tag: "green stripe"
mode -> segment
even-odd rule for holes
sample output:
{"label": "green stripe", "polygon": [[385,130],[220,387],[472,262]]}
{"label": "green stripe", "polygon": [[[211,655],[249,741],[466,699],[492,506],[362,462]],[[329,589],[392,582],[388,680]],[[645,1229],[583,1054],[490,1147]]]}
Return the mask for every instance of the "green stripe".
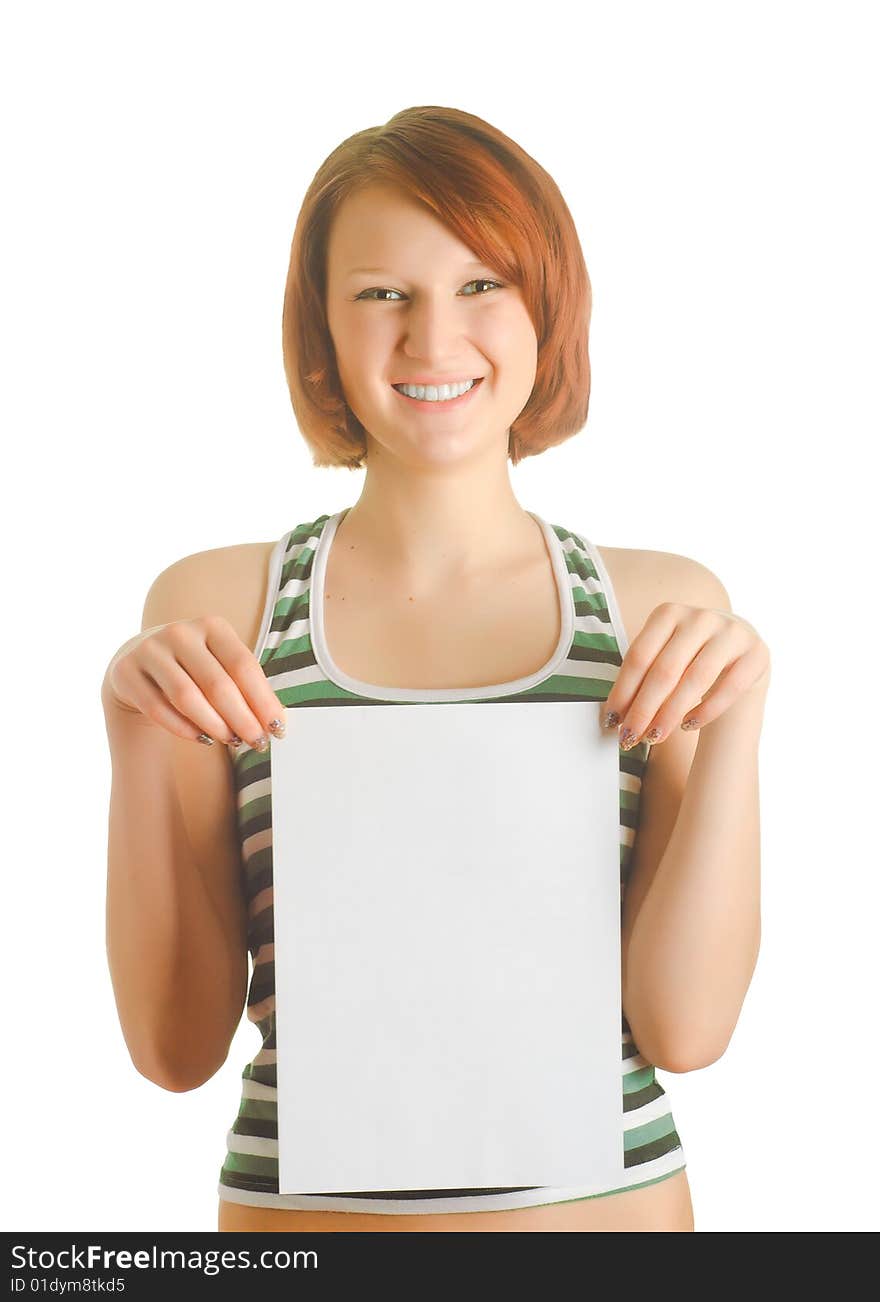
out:
{"label": "green stripe", "polygon": [[671,1113],[667,1114],[644,1124],[624,1131],[624,1147],[626,1151],[638,1148],[645,1144],[669,1134],[676,1129]]}
{"label": "green stripe", "polygon": [[240,1152],[229,1151],[223,1166],[223,1170],[231,1173],[260,1175],[273,1178],[277,1190],[279,1167],[277,1158],[264,1157]]}
{"label": "green stripe", "polygon": [[628,1094],[637,1091],[654,1082],[655,1078],[654,1074],[655,1070],[654,1066],[649,1064],[644,1068],[625,1073],[623,1077],[623,1093]]}
{"label": "green stripe", "polygon": [[246,1096],[242,1097],[238,1115],[260,1120],[265,1120],[277,1122],[277,1104],[275,1100],[261,1100]]}

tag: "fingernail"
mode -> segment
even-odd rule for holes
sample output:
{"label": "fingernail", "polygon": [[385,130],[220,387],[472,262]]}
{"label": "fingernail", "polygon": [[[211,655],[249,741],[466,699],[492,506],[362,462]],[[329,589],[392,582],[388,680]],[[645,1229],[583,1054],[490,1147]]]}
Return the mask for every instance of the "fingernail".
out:
{"label": "fingernail", "polygon": [[269,730],[271,730],[275,736],[281,738],[285,736],[286,730],[286,725],[276,718],[271,720],[268,725]]}
{"label": "fingernail", "polygon": [[268,743],[267,739],[263,734],[251,743],[253,749],[259,752],[264,752],[268,747]]}
{"label": "fingernail", "polygon": [[653,743],[660,739],[662,734],[660,729],[655,727],[650,730],[647,734],[647,740]]}
{"label": "fingernail", "polygon": [[627,751],[635,745],[637,736],[633,730],[627,728],[622,731],[620,742],[620,749]]}
{"label": "fingernail", "polygon": [[620,717],[618,713],[614,711],[607,711],[604,717],[604,726],[609,728],[616,726],[620,723]]}
{"label": "fingernail", "polygon": [[698,719],[693,718],[683,721],[680,727],[684,730],[691,730],[699,727],[700,725]]}
{"label": "fingernail", "polygon": [[206,734],[200,733],[197,738],[197,741],[203,744],[208,745],[213,745],[214,743],[213,739]]}
{"label": "fingernail", "polygon": [[233,734],[232,738],[226,743],[228,747],[235,748],[241,746],[242,740],[237,734]]}

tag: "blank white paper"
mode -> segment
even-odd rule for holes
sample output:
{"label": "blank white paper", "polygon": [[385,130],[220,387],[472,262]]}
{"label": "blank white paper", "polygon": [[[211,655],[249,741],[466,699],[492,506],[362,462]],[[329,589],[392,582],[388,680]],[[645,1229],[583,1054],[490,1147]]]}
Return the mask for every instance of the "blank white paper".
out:
{"label": "blank white paper", "polygon": [[619,763],[618,736],[600,727],[601,702],[473,703],[314,707],[291,710],[286,738],[271,741],[279,1176],[281,1193],[334,1193],[594,1184],[599,1190],[624,1185],[622,1110]]}

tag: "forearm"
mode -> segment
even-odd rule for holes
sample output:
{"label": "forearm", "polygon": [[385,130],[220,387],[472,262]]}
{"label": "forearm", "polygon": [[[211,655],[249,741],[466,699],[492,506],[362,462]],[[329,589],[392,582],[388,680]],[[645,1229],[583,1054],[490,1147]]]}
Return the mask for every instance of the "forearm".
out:
{"label": "forearm", "polygon": [[767,684],[754,688],[701,732],[674,828],[631,932],[625,974],[625,1002],[637,1042],[657,1047],[656,1060],[674,1070],[690,1070],[716,1060],[724,1051],[734,1028],[756,964],[760,942],[760,837],[758,751]]}
{"label": "forearm", "polygon": [[246,956],[234,961],[222,924],[191,854],[187,852],[187,835],[172,772],[170,749],[176,740],[156,728],[135,725],[108,727],[113,767],[109,820],[106,913],[107,954],[120,1022],[132,1060],[142,1074],[167,1088],[187,1088],[212,1074],[222,1063],[214,1060],[218,1045],[229,1042],[241,1010],[239,965],[246,971]]}

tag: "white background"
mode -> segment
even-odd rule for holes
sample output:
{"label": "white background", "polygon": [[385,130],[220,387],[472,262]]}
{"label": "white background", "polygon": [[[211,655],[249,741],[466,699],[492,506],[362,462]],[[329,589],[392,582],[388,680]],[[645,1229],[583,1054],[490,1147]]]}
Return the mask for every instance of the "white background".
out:
{"label": "white background", "polygon": [[364,472],[315,469],[293,418],[281,364],[280,317],[290,240],[306,186],[340,140],[413,104],[459,106],[501,127],[554,175],[574,215],[594,286],[592,407],[583,432],[510,472],[522,505],[603,545],[689,554],[711,568],[772,650],[773,670],[762,741],[763,952],[731,1045],[718,1064],[686,1076],[661,1073],[686,1151],[698,1231],[877,1229],[872,1132],[880,1081],[876,1050],[876,862],[872,818],[876,731],[875,575],[878,307],[875,48],[871,4],[699,3],[327,6],[141,3],[31,4],[6,11],[0,43],[3,136],[2,341],[6,489],[4,508],[5,956],[4,1186],[8,1229],[78,1231],[216,1229],[216,1182],[238,1106],[241,1069],[259,1048],[258,1032],[243,1020],[223,1069],[197,1092],[166,1093],[132,1068],[117,1020],[103,943],[109,762],[98,689],[109,657],[139,628],[144,595],[157,573],[182,555],[234,543],[275,539],[295,524],[354,503]]}

